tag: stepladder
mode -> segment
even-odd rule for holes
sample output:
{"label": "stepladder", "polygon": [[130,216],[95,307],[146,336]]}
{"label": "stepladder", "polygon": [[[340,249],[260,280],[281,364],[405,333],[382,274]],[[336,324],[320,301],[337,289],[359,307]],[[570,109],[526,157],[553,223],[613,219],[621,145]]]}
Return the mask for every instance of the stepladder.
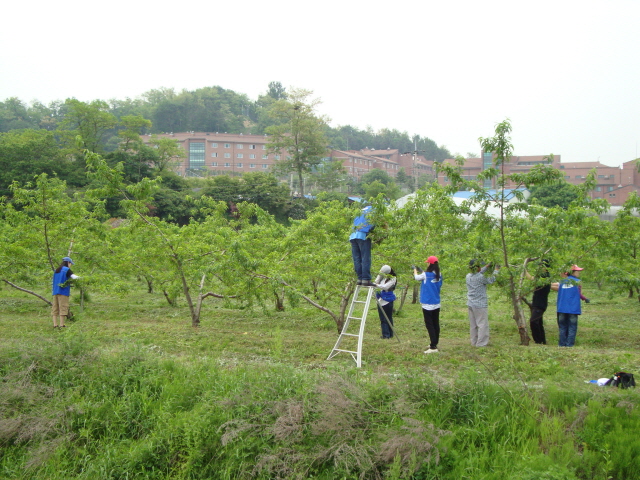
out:
{"label": "stepladder", "polygon": [[[340,353],[348,353],[355,361],[358,368],[362,367],[362,355],[363,339],[367,316],[371,305],[372,299],[375,299],[373,287],[367,287],[358,285],[355,289],[343,327],[334,347],[327,360],[331,359]],[[386,320],[393,331],[393,327],[387,318]]]}

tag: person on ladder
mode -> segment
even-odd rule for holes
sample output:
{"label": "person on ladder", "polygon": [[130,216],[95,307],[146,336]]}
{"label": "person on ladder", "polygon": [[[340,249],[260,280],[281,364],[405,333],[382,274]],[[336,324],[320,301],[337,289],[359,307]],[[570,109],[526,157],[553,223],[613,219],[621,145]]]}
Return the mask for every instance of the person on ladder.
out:
{"label": "person on ladder", "polygon": [[369,221],[367,217],[372,211],[372,206],[363,207],[361,214],[354,219],[352,230],[349,239],[352,249],[352,256],[354,265],[354,269],[357,276],[357,285],[368,287],[372,286],[370,269],[371,267],[371,239],[368,234],[373,230],[374,226]]}
{"label": "person on ladder", "polygon": [[383,265],[374,283],[374,285],[380,289],[380,292],[376,292],[379,318],[381,323],[382,339],[389,339],[393,337],[393,305],[396,298],[394,292],[397,282],[396,275],[393,269],[388,265]]}

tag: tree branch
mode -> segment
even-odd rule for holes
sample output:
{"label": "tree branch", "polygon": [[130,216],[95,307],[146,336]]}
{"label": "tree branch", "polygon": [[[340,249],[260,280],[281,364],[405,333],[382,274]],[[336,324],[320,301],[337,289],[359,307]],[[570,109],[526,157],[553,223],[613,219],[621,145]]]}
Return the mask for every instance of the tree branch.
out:
{"label": "tree branch", "polygon": [[40,295],[34,292],[18,286],[9,281],[5,279],[2,279],[5,283],[16,289],[21,291],[35,296],[42,300],[50,306],[53,304],[48,300]]}

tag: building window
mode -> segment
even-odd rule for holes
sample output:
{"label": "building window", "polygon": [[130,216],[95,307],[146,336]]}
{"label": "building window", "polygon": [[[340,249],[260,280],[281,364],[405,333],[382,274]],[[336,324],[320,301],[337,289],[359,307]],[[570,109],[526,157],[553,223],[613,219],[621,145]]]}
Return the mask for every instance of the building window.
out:
{"label": "building window", "polygon": [[255,159],[256,157],[256,155],[254,154],[250,154],[249,158],[251,159]]}
{"label": "building window", "polygon": [[217,167],[218,166],[218,162],[212,162],[211,166],[213,167]]}
{"label": "building window", "polygon": [[250,145],[249,144],[249,149],[256,149],[256,145],[254,144]]}
{"label": "building window", "polygon": [[213,143],[212,141],[211,147],[213,148],[217,148],[218,146],[218,144],[217,143]]}
{"label": "building window", "polygon": [[189,145],[189,168],[195,168],[204,167],[205,163],[205,146],[204,142],[191,142]]}
{"label": "building window", "polygon": [[237,163],[236,166],[238,168],[243,168],[243,164],[241,163]]}
{"label": "building window", "polygon": [[267,159],[268,157],[268,155],[264,154],[262,155],[262,159]]}
{"label": "building window", "polygon": [[236,148],[239,149],[243,149],[243,144],[236,144]]}
{"label": "building window", "polygon": [[262,164],[262,168],[265,169],[269,168],[268,167],[268,164]]}
{"label": "building window", "polygon": [[266,145],[262,145],[262,149],[265,150],[267,149]]}
{"label": "building window", "polygon": [[563,169],[566,167],[564,165],[559,165],[561,166],[558,168]]}
{"label": "building window", "polygon": [[280,160],[280,155],[275,155],[275,159],[278,160]]}
{"label": "building window", "polygon": [[230,167],[230,163],[226,162],[224,165],[224,167],[228,167],[226,168]]}
{"label": "building window", "polygon": [[231,147],[229,143],[225,143],[224,146],[224,148],[229,148]]}
{"label": "building window", "polygon": [[580,175],[576,175],[575,177],[576,179],[580,179],[582,177]]}
{"label": "building window", "polygon": [[229,153],[224,153],[224,158],[230,158],[231,156],[231,154]]}
{"label": "building window", "polygon": [[256,164],[252,163],[249,165],[249,168],[255,168],[256,166]]}
{"label": "building window", "polygon": [[597,185],[596,190],[597,192],[601,192],[602,191],[602,187],[598,186]]}
{"label": "building window", "polygon": [[218,153],[216,152],[212,152],[211,155],[212,158],[216,158],[218,157]]}
{"label": "building window", "polygon": [[617,195],[614,193],[610,194],[609,193],[609,197],[614,197]]}
{"label": "building window", "polygon": [[238,154],[237,153],[236,158],[243,158],[243,154]]}
{"label": "building window", "polygon": [[570,175],[569,177],[568,175],[564,177],[567,181],[568,180],[570,179]]}
{"label": "building window", "polygon": [[615,188],[613,186],[609,186],[608,188],[607,186],[607,191],[611,191]]}

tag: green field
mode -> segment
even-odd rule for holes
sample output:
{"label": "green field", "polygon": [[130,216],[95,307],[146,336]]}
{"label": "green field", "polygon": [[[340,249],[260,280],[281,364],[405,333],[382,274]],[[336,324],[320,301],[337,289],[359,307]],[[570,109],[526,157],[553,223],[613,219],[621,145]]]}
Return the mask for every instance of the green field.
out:
{"label": "green field", "polygon": [[612,297],[586,280],[583,289],[592,302],[583,307],[575,348],[558,348],[554,303],[545,319],[549,345],[521,346],[506,300],[490,287],[490,346],[478,350],[469,345],[464,286],[447,284],[443,290],[440,354],[424,355],[428,340],[420,309],[409,297],[395,322],[399,340],[382,340],[376,312],[369,312],[361,370],[346,353],[326,361],[337,338],[336,326],[326,314],[302,305],[282,312],[236,307],[221,300],[206,300],[200,329],[191,328],[187,306],[169,307],[161,294],[151,295],[139,284],[124,297],[105,297],[95,293],[81,311],[75,298],[75,318],[66,329],[53,329],[48,307],[39,300],[7,287],[0,290],[0,410],[0,477],[23,479],[269,479],[282,478],[355,479],[640,479],[640,395],[634,390],[623,390],[584,383],[622,370],[640,374],[640,306],[635,299]]}

